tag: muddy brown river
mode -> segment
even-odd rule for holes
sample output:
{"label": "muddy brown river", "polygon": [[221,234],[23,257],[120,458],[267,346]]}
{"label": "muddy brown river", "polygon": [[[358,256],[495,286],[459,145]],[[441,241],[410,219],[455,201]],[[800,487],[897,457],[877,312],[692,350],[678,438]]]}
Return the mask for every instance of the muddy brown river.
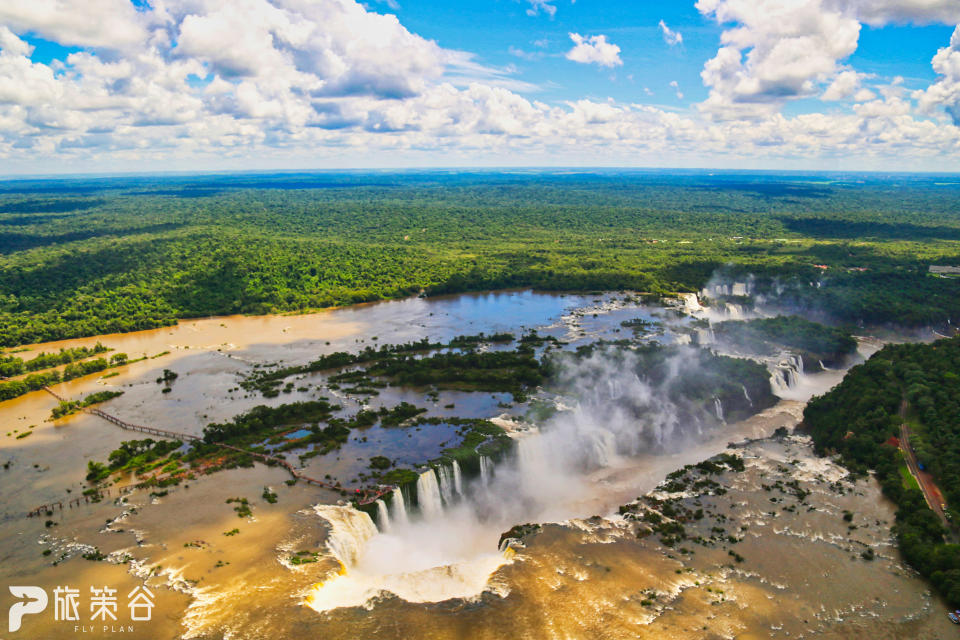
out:
{"label": "muddy brown river", "polygon": [[[728,445],[797,426],[806,399],[837,384],[841,370],[803,376],[774,407],[654,451],[613,456],[601,466],[575,474],[561,495],[539,487],[549,499],[524,503],[513,494],[544,461],[533,458],[494,471],[497,481],[466,479],[433,520],[398,523],[388,532],[339,503],[340,495],[290,480],[286,470],[262,466],[220,472],[163,490],[125,490],[135,479],[122,477],[99,504],[82,500],[88,460],[103,461],[122,441],[143,438],[88,413],[50,420],[56,400],[41,390],[0,404],[0,543],[0,583],[42,587],[51,597],[45,611],[24,616],[21,629],[8,638],[128,637],[139,638],[481,638],[950,638],[958,633],[929,589],[900,559],[890,533],[893,512],[872,479],[851,482],[841,468],[815,456],[803,436],[753,442],[733,450],[745,460],[746,471],[723,475],[724,496],[684,496],[710,513],[697,525],[706,538],[716,526],[738,539],[736,545],[691,546],[685,553],[638,534],[617,508],[655,491],[668,472],[727,450]],[[270,399],[239,389],[238,376],[260,363],[303,364],[325,353],[421,339],[445,341],[457,335],[535,329],[575,345],[594,340],[624,338],[621,321],[638,318],[661,324],[649,339],[670,343],[689,341],[685,317],[612,294],[581,296],[514,291],[371,304],[309,315],[213,318],[183,321],[175,327],[32,346],[17,356],[98,343],[143,361],[55,386],[57,393],[75,399],[101,389],[124,392],[101,408],[129,422],[200,436],[206,423],[227,420],[255,406],[332,396],[348,415],[361,406],[391,406],[404,400],[426,407],[430,416],[500,417],[523,438],[537,438],[539,425],[526,424],[507,394],[443,392],[431,399],[414,390],[390,388],[372,399],[331,394],[322,375],[305,376],[290,393]],[[435,456],[452,434],[374,430],[353,436],[340,450],[309,460],[310,475],[329,474],[348,482],[373,454],[409,455],[409,464]],[[117,590],[116,620],[92,620],[91,587]],[[787,510],[790,500],[763,488],[779,481],[797,480],[810,494],[804,507]],[[79,590],[78,620],[58,619],[53,593],[60,586]],[[149,620],[133,620],[127,596],[138,584],[150,589],[154,606]],[[496,544],[506,527],[528,521],[542,523],[541,530],[505,550]],[[248,497],[253,514],[240,518],[227,499]],[[168,394],[155,382],[165,368],[179,374]],[[51,515],[25,516],[41,504],[54,505]],[[298,551],[312,553],[317,562],[293,563]],[[278,495],[274,505],[260,498],[266,486]],[[860,355],[868,356],[877,346],[864,340]],[[4,608],[16,601],[4,587]],[[853,512],[855,529],[841,516]],[[730,560],[733,547],[744,561]]]}

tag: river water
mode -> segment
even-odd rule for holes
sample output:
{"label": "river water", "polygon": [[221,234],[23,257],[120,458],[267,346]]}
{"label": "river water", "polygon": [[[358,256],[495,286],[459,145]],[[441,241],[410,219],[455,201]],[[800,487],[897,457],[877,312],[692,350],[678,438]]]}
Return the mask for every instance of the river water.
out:
{"label": "river water", "polygon": [[[864,481],[846,497],[824,492],[811,499],[820,515],[847,508],[866,514],[861,534],[882,556],[875,563],[849,563],[850,552],[833,540],[848,533],[842,519],[824,516],[798,535],[765,521],[746,542],[748,562],[736,571],[719,569],[725,560],[707,551],[685,559],[649,540],[632,539],[617,523],[616,508],[652,490],[672,470],[723,451],[729,442],[767,436],[779,427],[795,427],[807,399],[840,381],[842,370],[799,378],[777,405],[752,418],[694,434],[658,451],[616,455],[574,475],[550,474],[552,450],[528,452],[526,463],[492,470],[494,481],[464,480],[458,491],[449,478],[436,518],[393,519],[391,534],[379,531],[369,517],[337,504],[339,496],[310,486],[287,486],[284,470],[259,466],[201,477],[162,496],[136,490],[114,502],[129,478],[119,483],[105,502],[66,507],[83,491],[87,460],[102,460],[124,440],[139,438],[89,414],[49,421],[55,399],[40,391],[0,405],[0,461],[11,465],[0,473],[2,581],[43,587],[109,585],[124,594],[145,580],[157,596],[154,619],[133,625],[132,637],[517,638],[741,637],[796,637],[815,630],[831,637],[907,637],[921,632],[935,638],[952,630],[925,586],[900,564],[889,538],[890,511],[873,484]],[[74,398],[106,388],[125,392],[103,408],[127,421],[199,435],[208,422],[226,420],[258,404],[278,404],[330,395],[322,375],[308,376],[290,393],[270,400],[238,389],[238,375],[258,363],[302,364],[323,353],[421,339],[444,342],[457,335],[531,329],[576,344],[631,335],[620,322],[639,318],[652,324],[648,338],[666,343],[690,342],[689,319],[663,307],[641,305],[620,295],[553,295],[517,291],[379,303],[301,316],[231,317],[184,321],[177,327],[36,345],[29,352],[102,343],[133,358],[148,357],[108,378],[93,376],[57,386],[58,393]],[[440,425],[433,433],[374,428],[354,435],[341,450],[311,460],[307,469],[349,481],[373,455],[385,453],[408,464],[435,456],[454,435]],[[523,412],[504,394],[445,392],[430,400],[414,389],[389,389],[374,398],[336,397],[347,414],[364,402],[375,408],[405,400],[428,408],[430,416],[484,417]],[[758,447],[749,454],[759,461],[741,485],[741,502],[758,512],[766,497],[757,490],[764,462],[785,457],[783,450]],[[25,637],[65,637],[74,634],[74,624],[55,620],[51,612],[23,619]],[[500,532],[527,520],[549,524],[523,548],[497,549]],[[253,517],[239,518],[225,500],[243,495],[253,503]],[[791,458],[822,466],[803,442],[789,444]],[[50,517],[23,518],[37,504],[64,503]],[[180,374],[168,394],[154,381],[165,368]],[[662,608],[637,604],[650,589],[661,594]],[[109,559],[89,562],[79,555],[95,548]],[[265,486],[279,494],[276,505],[259,499]],[[538,437],[533,425],[521,425],[520,439]],[[298,552],[309,553],[317,562],[291,563]],[[720,603],[708,584],[731,595]],[[530,483],[521,476],[531,472],[548,482]],[[795,557],[787,572],[779,559]],[[877,347],[864,341],[862,357]]]}

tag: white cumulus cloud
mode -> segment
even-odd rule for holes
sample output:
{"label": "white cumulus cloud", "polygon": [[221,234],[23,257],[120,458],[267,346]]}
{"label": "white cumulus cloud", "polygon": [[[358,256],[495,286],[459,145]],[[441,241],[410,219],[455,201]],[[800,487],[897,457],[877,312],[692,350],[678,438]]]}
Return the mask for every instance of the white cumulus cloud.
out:
{"label": "white cumulus cloud", "polygon": [[[832,0],[699,0],[698,8],[724,26],[721,46],[702,71],[710,96],[701,111],[681,112],[611,99],[576,99],[547,103],[528,97],[536,87],[523,82],[512,67],[490,67],[473,53],[448,49],[407,29],[396,16],[381,14],[353,0],[155,0],[139,11],[110,0],[90,0],[81,7],[66,0],[0,1],[0,169],[4,172],[186,167],[337,166],[406,162],[475,164],[479,162],[587,164],[717,164],[837,161],[892,167],[960,168],[960,30],[932,58],[937,80],[924,90],[909,92],[901,81],[885,82],[858,72],[846,59],[856,47],[860,25],[870,20],[944,20],[955,5],[918,0],[864,2]],[[623,65],[620,48],[603,35],[573,34],[569,60],[611,68]],[[49,64],[34,61],[28,33],[81,49]],[[817,96],[838,102],[828,112],[787,117],[780,112],[785,99]],[[682,98],[680,83],[674,80],[671,91]]]}
{"label": "white cumulus cloud", "polygon": [[954,125],[960,126],[960,26],[957,26],[952,36],[949,46],[939,49],[932,61],[933,68],[940,76],[937,81],[925,90],[915,92],[913,96],[922,111],[928,113],[935,113],[942,108],[950,116]]}
{"label": "white cumulus cloud", "polygon": [[144,43],[148,34],[148,21],[146,16],[137,12],[129,0],[85,0],[81,3],[68,0],[3,0],[0,4],[0,23],[17,32],[31,32],[65,45],[89,46],[107,48],[121,48]]}
{"label": "white cumulus cloud", "polygon": [[606,35],[582,36],[577,33],[568,34],[575,46],[566,54],[566,58],[579,63],[590,64],[597,64],[604,67],[610,67],[621,66],[623,63],[620,57],[621,47],[607,41]]}
{"label": "white cumulus cloud", "polygon": [[891,23],[902,23],[925,24],[934,23],[955,24],[960,23],[960,3],[955,0],[827,0],[826,7],[842,11],[855,16],[863,22],[871,25],[880,26]]}
{"label": "white cumulus cloud", "polygon": [[763,103],[778,103],[788,99],[813,95],[821,83],[832,78],[840,69],[838,62],[852,54],[856,49],[861,26],[858,21],[839,12],[826,10],[820,0],[699,0],[696,6],[706,16],[713,17],[721,24],[736,24],[725,29],[721,36],[722,46],[715,57],[707,62],[701,75],[711,92],[703,107],[720,115],[740,107],[740,112],[750,111],[749,105],[759,105],[751,111],[768,114],[771,110]]}

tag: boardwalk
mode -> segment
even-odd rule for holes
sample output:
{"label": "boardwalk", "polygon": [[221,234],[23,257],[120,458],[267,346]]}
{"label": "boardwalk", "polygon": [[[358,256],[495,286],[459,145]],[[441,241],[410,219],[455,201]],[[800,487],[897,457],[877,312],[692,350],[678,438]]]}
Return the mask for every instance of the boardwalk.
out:
{"label": "boardwalk", "polygon": [[[338,492],[349,490],[339,483],[332,483],[310,477],[297,470],[285,459],[277,456],[251,451],[222,443],[213,443],[220,447],[246,454],[269,465],[279,465],[286,469],[292,477],[310,484]],[[121,428],[169,439],[185,442],[198,442],[203,440],[199,436],[130,423],[97,408],[82,408],[83,412],[99,417]],[[394,490],[394,486],[380,486],[376,491],[356,489],[352,492],[358,503],[364,506],[371,503]],[[53,506],[58,506],[62,510],[62,503],[54,503],[50,505],[41,505],[29,513],[28,517],[51,511]],[[61,402],[68,401],[48,387],[44,387],[45,391]]]}

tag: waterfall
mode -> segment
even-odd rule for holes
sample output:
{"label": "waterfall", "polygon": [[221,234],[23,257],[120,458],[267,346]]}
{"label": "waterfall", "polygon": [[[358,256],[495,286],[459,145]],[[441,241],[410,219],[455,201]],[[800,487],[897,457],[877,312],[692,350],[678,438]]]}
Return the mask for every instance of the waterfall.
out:
{"label": "waterfall", "polygon": [[717,397],[714,397],[714,403],[715,413],[718,420],[724,421],[724,416],[722,404],[721,400]]}
{"label": "waterfall", "polygon": [[331,554],[335,556],[345,568],[355,566],[366,543],[378,533],[377,527],[368,514],[351,507],[331,505],[318,505],[313,508],[317,514],[329,523],[330,529],[327,539],[326,545]]}
{"label": "waterfall", "polygon": [[449,505],[453,503],[453,485],[448,468],[444,465],[441,465],[435,468],[438,476],[439,476],[439,485],[440,491],[444,504]]}
{"label": "waterfall", "polygon": [[801,356],[792,354],[785,354],[777,363],[774,367],[772,372],[771,383],[772,390],[776,394],[784,392],[798,384],[800,380],[800,376],[804,373],[803,361]]}
{"label": "waterfall", "polygon": [[788,390],[789,388],[789,383],[784,373],[784,369],[778,366],[773,371],[771,377],[771,387],[774,394],[778,395]]}
{"label": "waterfall", "polygon": [[705,328],[696,328],[697,336],[697,342],[699,346],[708,345],[713,343],[715,339],[714,334],[712,328],[709,327]]}
{"label": "waterfall", "polygon": [[741,305],[729,303],[725,303],[725,309],[728,316],[732,319],[741,319],[743,316],[743,308]]}
{"label": "waterfall", "polygon": [[587,434],[589,445],[588,453],[589,457],[588,462],[592,467],[604,467],[609,466],[617,453],[617,445],[615,436],[611,431],[602,428],[598,428]]}
{"label": "waterfall", "polygon": [[745,397],[749,404],[749,406],[753,407],[752,399],[751,399],[745,386],[746,385],[741,385]]}
{"label": "waterfall", "polygon": [[479,459],[481,482],[483,486],[487,486],[489,484],[492,473],[492,466],[488,457],[481,455]]}
{"label": "waterfall", "polygon": [[378,499],[376,502],[378,511],[378,520],[379,530],[384,533],[391,531],[391,525],[388,512],[386,505],[382,499]]}
{"label": "waterfall", "polygon": [[460,466],[455,459],[452,466],[453,470],[454,488],[458,496],[463,497],[462,478]]}
{"label": "waterfall", "polygon": [[517,440],[518,469],[523,482],[534,483],[549,474],[549,467],[546,462],[543,450],[543,439],[537,434],[531,434]]}
{"label": "waterfall", "polygon": [[408,521],[408,519],[405,502],[405,498],[400,488],[399,487],[394,489],[392,493],[391,506],[393,513],[393,521],[401,525],[405,525]]}
{"label": "waterfall", "polygon": [[422,513],[426,518],[430,518],[442,515],[443,510],[442,499],[439,486],[437,480],[437,476],[432,468],[420,474],[417,483],[417,490],[418,504]]}
{"label": "waterfall", "polygon": [[695,313],[703,310],[696,293],[682,293],[678,296],[683,302],[684,310],[688,313]]}
{"label": "waterfall", "polygon": [[743,296],[748,295],[750,287],[748,283],[734,283],[732,287],[726,284],[716,284],[702,289],[701,296],[715,299],[720,297],[739,296]]}

